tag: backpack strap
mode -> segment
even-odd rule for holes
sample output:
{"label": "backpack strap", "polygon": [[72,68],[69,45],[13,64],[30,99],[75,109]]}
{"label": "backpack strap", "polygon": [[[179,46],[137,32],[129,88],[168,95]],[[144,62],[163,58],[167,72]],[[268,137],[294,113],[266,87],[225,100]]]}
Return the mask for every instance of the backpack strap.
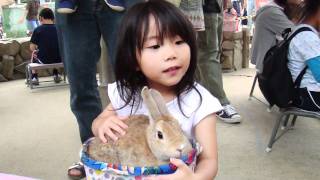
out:
{"label": "backpack strap", "polygon": [[297,88],[299,88],[303,77],[306,72],[306,71],[308,67],[309,66],[305,66],[304,68],[299,74],[294,83],[294,87]]}
{"label": "backpack strap", "polygon": [[291,28],[287,28],[284,30],[283,31],[281,34],[281,36],[285,39],[287,39],[292,30]]}
{"label": "backpack strap", "polygon": [[[297,88],[299,88],[303,77],[306,72],[306,71],[308,67],[309,66],[305,66],[304,68],[299,74],[297,78],[294,83],[294,87]],[[312,31],[312,29],[308,27],[304,27],[297,29],[292,35],[291,34],[287,40],[287,43],[291,43],[289,42],[299,33],[305,31]]]}
{"label": "backpack strap", "polygon": [[291,40],[299,33],[305,31],[312,31],[312,29],[308,27],[302,27],[293,32],[293,34],[289,35],[288,39],[286,40],[289,44]]}

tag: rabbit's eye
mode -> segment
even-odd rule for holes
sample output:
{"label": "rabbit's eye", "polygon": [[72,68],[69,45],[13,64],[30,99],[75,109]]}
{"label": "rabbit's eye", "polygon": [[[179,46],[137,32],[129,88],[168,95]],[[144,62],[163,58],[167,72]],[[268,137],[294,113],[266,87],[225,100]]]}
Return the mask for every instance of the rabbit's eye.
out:
{"label": "rabbit's eye", "polygon": [[163,135],[162,132],[158,131],[157,134],[157,135],[159,139],[163,139]]}

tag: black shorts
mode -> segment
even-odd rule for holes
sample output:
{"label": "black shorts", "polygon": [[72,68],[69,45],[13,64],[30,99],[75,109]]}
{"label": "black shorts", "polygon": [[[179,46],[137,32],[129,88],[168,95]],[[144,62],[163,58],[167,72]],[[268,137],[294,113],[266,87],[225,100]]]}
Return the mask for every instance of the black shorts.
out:
{"label": "black shorts", "polygon": [[309,91],[305,88],[301,88],[297,91],[299,92],[299,97],[295,100],[294,105],[302,109],[310,111],[320,111],[320,107],[319,109],[320,103],[320,92]]}

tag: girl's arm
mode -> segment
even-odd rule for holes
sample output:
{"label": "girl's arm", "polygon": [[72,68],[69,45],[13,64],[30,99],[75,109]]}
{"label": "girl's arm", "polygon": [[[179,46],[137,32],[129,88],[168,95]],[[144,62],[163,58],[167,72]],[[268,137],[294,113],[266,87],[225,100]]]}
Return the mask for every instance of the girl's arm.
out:
{"label": "girl's arm", "polygon": [[320,56],[307,60],[307,64],[309,69],[311,70],[312,74],[317,82],[320,83]]}
{"label": "girl's arm", "polygon": [[218,160],[217,147],[216,126],[216,114],[212,114],[206,117],[197,124],[195,128],[195,137],[198,142],[203,148],[203,152],[199,155],[197,163],[195,170],[196,179],[207,180],[212,180],[216,176],[218,168]]}
{"label": "girl's arm", "polygon": [[91,128],[94,135],[99,138],[102,142],[106,143],[108,141],[107,140],[106,136],[110,137],[110,138],[115,141],[119,138],[116,134],[116,132],[122,135],[126,134],[125,133],[125,129],[129,127],[122,121],[128,117],[118,117],[111,103],[110,103],[100,115],[94,120],[92,124],[92,128]]}

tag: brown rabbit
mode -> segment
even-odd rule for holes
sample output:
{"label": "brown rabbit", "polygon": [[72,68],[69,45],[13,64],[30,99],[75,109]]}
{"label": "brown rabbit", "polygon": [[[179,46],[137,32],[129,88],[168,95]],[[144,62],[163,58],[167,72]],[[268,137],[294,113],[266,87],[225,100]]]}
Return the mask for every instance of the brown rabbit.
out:
{"label": "brown rabbit", "polygon": [[143,115],[131,115],[128,120],[124,121],[128,126],[127,133],[114,143],[111,139],[108,139],[110,143],[102,143],[97,137],[88,145],[88,155],[93,159],[104,162],[116,164],[120,164],[130,166],[155,166],[168,163],[171,157],[179,158],[181,155],[185,155],[192,150],[191,144],[180,127],[178,121],[169,114],[164,100],[158,91],[144,87],[141,93],[144,102],[150,113],[150,117]]}

